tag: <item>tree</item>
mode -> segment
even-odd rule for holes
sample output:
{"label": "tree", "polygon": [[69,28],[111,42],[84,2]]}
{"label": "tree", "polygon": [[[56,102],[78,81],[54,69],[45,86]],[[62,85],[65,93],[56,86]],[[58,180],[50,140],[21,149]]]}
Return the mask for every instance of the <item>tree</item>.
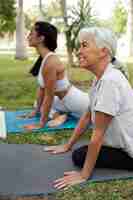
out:
{"label": "tree", "polygon": [[12,34],[14,33],[16,26],[15,20],[16,16],[15,0],[0,0],[0,36],[4,36],[5,33]]}
{"label": "tree", "polygon": [[45,11],[44,13],[43,7],[42,0],[39,0],[39,6],[40,16],[39,16],[41,21],[42,19],[43,21],[43,19],[45,15]]}
{"label": "tree", "polygon": [[64,19],[65,27],[66,42],[68,55],[68,60],[71,66],[73,66],[74,62],[73,53],[74,52],[76,39],[81,28],[86,25],[89,26],[91,26],[93,23],[94,25],[94,19],[92,15],[91,14],[91,10],[90,1],[88,0],[79,0],[77,6],[78,7],[74,7],[71,9],[69,9],[70,13],[68,15],[67,10],[66,0],[60,0],[60,2],[62,13]]}
{"label": "tree", "polygon": [[42,0],[39,0],[39,10],[41,14],[41,18],[46,20],[49,21],[53,20],[54,19],[62,17],[62,15],[59,2],[57,1],[53,1],[49,4],[48,4],[47,8],[46,6],[42,4]]}
{"label": "tree", "polygon": [[17,15],[16,24],[16,54],[15,58],[18,59],[22,60],[27,58],[27,54],[25,42],[25,25],[24,20],[23,5],[23,0],[19,0],[18,3]]}
{"label": "tree", "polygon": [[133,0],[128,0],[128,5],[127,3],[128,7],[128,13],[127,28],[127,35],[128,49],[128,54],[129,56],[133,56]]}
{"label": "tree", "polygon": [[112,22],[112,27],[115,33],[116,32],[118,35],[119,36],[124,33],[126,32],[127,16],[127,12],[122,3],[121,0],[119,0],[116,5],[113,11]]}

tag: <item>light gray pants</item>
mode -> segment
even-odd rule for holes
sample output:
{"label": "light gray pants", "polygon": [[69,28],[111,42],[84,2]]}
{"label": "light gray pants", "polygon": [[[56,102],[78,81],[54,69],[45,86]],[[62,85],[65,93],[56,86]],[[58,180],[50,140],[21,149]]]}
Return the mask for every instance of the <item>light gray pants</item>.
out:
{"label": "light gray pants", "polygon": [[52,116],[55,112],[68,113],[78,118],[80,118],[81,117],[83,113],[87,111],[90,103],[89,96],[87,93],[82,91],[74,86],[72,86],[69,90],[65,97],[62,99],[60,99],[56,96],[55,96],[52,107],[49,118],[52,118]]}

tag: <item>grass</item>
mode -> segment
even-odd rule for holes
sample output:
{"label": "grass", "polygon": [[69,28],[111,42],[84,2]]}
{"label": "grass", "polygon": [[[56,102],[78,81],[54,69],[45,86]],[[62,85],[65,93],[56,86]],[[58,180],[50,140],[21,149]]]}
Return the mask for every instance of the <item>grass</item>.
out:
{"label": "grass", "polygon": [[[37,85],[36,80],[29,74],[29,70],[32,65],[32,60],[22,61],[17,61],[12,57],[2,55],[0,58],[0,67],[1,65],[0,72],[0,105],[8,109],[14,109],[30,107],[32,106],[36,95],[35,90],[36,92]],[[94,183],[88,184],[83,188],[79,187],[80,186],[75,186],[66,191],[57,192],[56,194],[52,196],[52,199],[65,200],[70,200],[68,199],[75,200],[133,200],[133,180],[125,180],[123,181],[114,181],[98,183]],[[60,143],[64,143],[71,135],[72,131],[61,131],[63,132],[56,133],[52,135],[36,134],[8,135],[7,140],[0,140],[0,143],[12,143],[23,144],[21,143],[47,144],[51,145]],[[79,87],[85,90],[87,90],[90,81],[92,77],[89,73],[78,68],[69,68],[69,74],[72,82],[73,82]],[[133,87],[133,72],[132,61],[130,60],[127,64],[130,74],[130,82]],[[89,138],[87,132],[85,137]],[[28,196],[26,199],[29,200]]]}

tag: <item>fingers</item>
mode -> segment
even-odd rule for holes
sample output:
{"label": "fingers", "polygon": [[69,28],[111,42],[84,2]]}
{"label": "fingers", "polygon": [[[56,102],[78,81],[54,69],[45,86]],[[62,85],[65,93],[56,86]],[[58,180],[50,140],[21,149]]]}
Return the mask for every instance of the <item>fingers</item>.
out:
{"label": "fingers", "polygon": [[65,177],[61,178],[60,178],[54,181],[54,187],[58,189],[61,189],[66,187],[67,185],[67,183],[65,179],[63,178]]}
{"label": "fingers", "polygon": [[25,113],[24,115],[20,115],[15,118],[19,119],[23,119],[28,117],[27,116]]}
{"label": "fingers", "polygon": [[56,146],[53,146],[49,147],[44,147],[43,150],[48,152],[55,151]]}
{"label": "fingers", "polygon": [[67,171],[69,172],[64,172],[64,176],[73,175],[77,172],[74,171]]}
{"label": "fingers", "polygon": [[67,186],[66,183],[61,183],[63,182],[56,184],[53,186],[58,189],[62,189],[66,187]]}
{"label": "fingers", "polygon": [[50,152],[52,154],[58,154],[59,153],[57,149],[56,151],[57,147],[55,146],[51,146],[53,147],[44,147],[44,149],[43,150],[47,152]]}
{"label": "fingers", "polygon": [[34,129],[40,129],[41,128],[40,125],[32,124],[27,124],[29,125],[25,125],[24,128],[28,130],[34,130],[32,129],[36,130]]}
{"label": "fingers", "polygon": [[34,110],[33,112],[29,113],[27,113],[17,116],[17,119],[26,119],[35,117],[36,113]]}
{"label": "fingers", "polygon": [[26,125],[23,127],[27,129],[30,130],[34,129],[35,125],[33,124],[28,124],[30,125]]}
{"label": "fingers", "polygon": [[67,176],[67,177],[60,178],[54,181],[54,187],[57,189],[67,189],[71,186],[75,184],[75,182],[74,182],[72,177]]}
{"label": "fingers", "polygon": [[32,118],[34,116],[28,115],[24,114],[26,115],[22,115],[15,117],[18,119],[25,119]]}
{"label": "fingers", "polygon": [[64,177],[58,179],[54,181],[54,187],[58,189],[67,188],[73,185],[81,183],[87,180],[85,180],[85,179],[81,177],[81,173],[77,171],[71,171],[67,172],[64,172]]}

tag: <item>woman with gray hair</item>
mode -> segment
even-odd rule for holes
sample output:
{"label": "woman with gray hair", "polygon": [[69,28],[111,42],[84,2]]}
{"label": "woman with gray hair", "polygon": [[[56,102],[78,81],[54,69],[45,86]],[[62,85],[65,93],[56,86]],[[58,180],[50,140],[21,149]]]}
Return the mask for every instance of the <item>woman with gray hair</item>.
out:
{"label": "woman with gray hair", "polygon": [[75,165],[81,168],[81,171],[66,172],[63,178],[61,178],[55,181],[55,187],[59,189],[82,182],[90,178],[94,167],[133,170],[133,91],[128,81],[122,73],[112,64],[112,60],[116,52],[116,37],[109,29],[98,27],[89,27],[81,30],[79,36],[80,47],[79,52],[80,67],[84,68],[94,74],[96,78],[93,83],[90,92],[90,105],[87,112],[82,116],[70,139],[66,144],[61,146],[49,147],[47,150],[53,153],[60,153],[69,151],[86,129],[89,123],[93,123],[92,137],[86,146],[81,147],[73,152],[72,158]]}

